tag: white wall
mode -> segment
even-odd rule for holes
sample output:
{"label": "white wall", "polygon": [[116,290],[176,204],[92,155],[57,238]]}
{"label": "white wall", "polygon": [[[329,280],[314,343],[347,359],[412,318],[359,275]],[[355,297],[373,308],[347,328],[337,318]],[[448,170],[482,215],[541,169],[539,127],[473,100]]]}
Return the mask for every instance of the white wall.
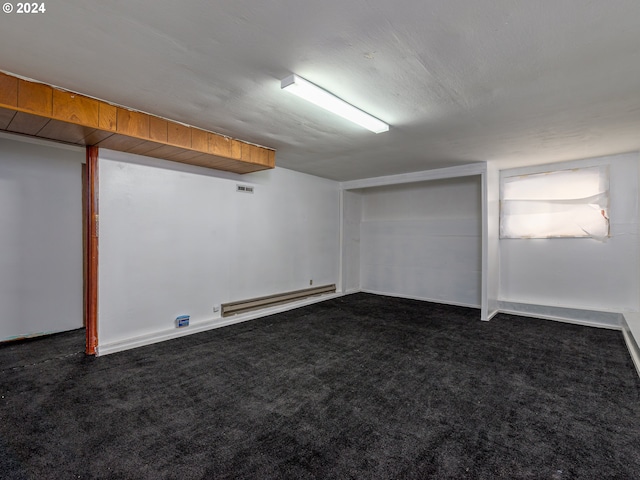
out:
{"label": "white wall", "polygon": [[0,340],[76,329],[83,327],[83,257],[82,234],[82,163],[85,157],[84,150],[37,142],[18,141],[4,135],[0,139],[0,303],[1,309]]}
{"label": "white wall", "polygon": [[[338,183],[280,168],[243,176],[117,152],[102,150],[100,154],[100,186],[99,347],[139,336],[152,336],[174,329],[174,319],[181,314],[190,314],[192,324],[221,320],[212,307],[222,303],[309,287],[310,280],[316,285],[338,283],[340,214]],[[255,194],[236,193],[238,183],[254,185]]]}
{"label": "white wall", "polygon": [[534,173],[556,169],[576,168],[599,165],[610,165],[610,215],[611,237],[604,242],[586,238],[529,239],[500,239],[500,303],[508,302],[614,312],[637,311],[639,307],[638,236],[638,153],[628,154],[503,171],[503,175]]}
{"label": "white wall", "polygon": [[499,220],[500,212],[499,183],[500,177],[498,167],[489,163],[486,171],[482,176],[482,202],[483,214],[482,237],[482,306],[481,319],[486,321],[491,319],[499,311],[500,263]]}
{"label": "white wall", "polygon": [[354,292],[360,290],[360,226],[362,219],[362,197],[359,192],[343,191],[343,229],[342,256],[343,274],[342,284],[344,292]]}
{"label": "white wall", "polygon": [[371,188],[362,190],[362,207],[360,271],[360,282],[363,290],[437,301],[447,303],[477,306],[481,305],[481,190],[480,175]]}

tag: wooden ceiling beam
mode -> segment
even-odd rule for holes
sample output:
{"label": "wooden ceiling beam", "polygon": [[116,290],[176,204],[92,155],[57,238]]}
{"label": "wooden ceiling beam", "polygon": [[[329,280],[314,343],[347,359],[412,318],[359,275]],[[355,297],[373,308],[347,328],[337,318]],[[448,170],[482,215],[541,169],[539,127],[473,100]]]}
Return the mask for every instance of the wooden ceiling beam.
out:
{"label": "wooden ceiling beam", "polygon": [[270,149],[234,139],[195,127],[185,125],[171,120],[115,105],[99,100],[39,83],[0,73],[0,130],[25,134],[83,146],[97,145],[105,148],[136,153],[179,162],[239,173],[247,173],[275,167],[275,151]]}

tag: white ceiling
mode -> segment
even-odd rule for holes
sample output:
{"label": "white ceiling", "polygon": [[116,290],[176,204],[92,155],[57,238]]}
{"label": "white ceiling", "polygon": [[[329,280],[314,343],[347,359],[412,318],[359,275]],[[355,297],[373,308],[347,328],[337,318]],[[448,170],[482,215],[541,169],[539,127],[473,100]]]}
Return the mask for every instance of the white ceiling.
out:
{"label": "white ceiling", "polygon": [[[45,1],[45,14],[0,14],[0,69],[88,95],[276,149],[278,166],[339,180],[348,180],[492,160],[507,166],[581,158],[640,149],[640,2],[636,0],[411,0],[390,2],[386,0],[230,0],[224,1],[115,0]],[[390,132],[374,135],[280,90],[280,80],[291,73],[298,74],[391,124]]]}

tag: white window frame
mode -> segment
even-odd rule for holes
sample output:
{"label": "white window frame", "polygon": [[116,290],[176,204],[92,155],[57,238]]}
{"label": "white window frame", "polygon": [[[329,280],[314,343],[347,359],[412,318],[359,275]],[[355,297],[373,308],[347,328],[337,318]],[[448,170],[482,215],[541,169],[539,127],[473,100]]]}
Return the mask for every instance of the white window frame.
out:
{"label": "white window frame", "polygon": [[500,238],[505,239],[540,238],[595,238],[601,240],[610,237],[609,206],[609,165],[602,165],[569,169],[553,170],[522,175],[510,175],[501,176],[500,185]]}

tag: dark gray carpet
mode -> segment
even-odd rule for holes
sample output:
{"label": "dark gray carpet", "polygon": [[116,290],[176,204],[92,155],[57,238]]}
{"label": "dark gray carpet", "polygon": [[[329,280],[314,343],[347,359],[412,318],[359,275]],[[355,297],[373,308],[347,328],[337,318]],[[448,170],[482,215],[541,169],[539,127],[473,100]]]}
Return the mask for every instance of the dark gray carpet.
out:
{"label": "dark gray carpet", "polygon": [[238,325],[99,358],[82,355],[82,331],[0,348],[0,477],[16,479],[111,478],[115,479],[328,478],[575,479],[640,478],[640,384],[620,332],[503,315],[482,323],[477,310],[363,294],[356,294]]}

